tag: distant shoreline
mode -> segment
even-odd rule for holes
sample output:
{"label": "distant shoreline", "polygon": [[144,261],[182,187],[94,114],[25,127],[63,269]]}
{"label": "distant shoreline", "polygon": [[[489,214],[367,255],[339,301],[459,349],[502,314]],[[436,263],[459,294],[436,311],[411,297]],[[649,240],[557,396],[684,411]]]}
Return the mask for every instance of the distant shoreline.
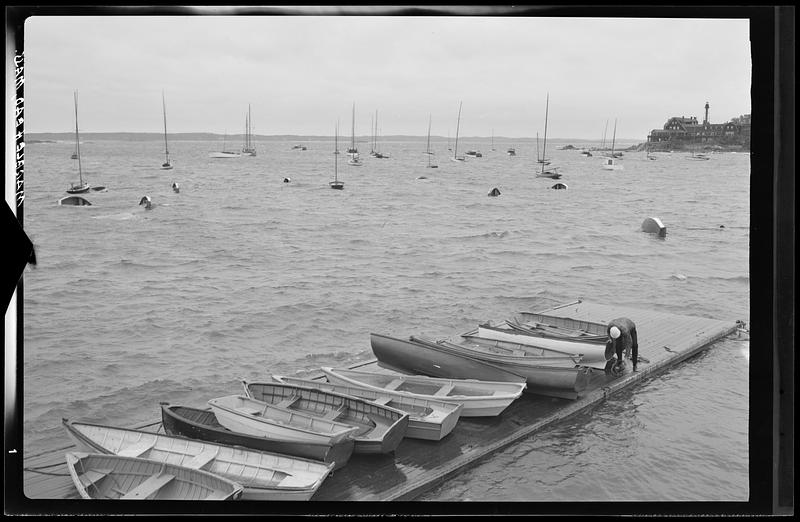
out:
{"label": "distant shoreline", "polygon": [[[142,141],[163,140],[163,133],[151,132],[81,132],[81,141],[98,140],[115,140]],[[244,134],[229,134],[223,135],[212,133],[169,133],[169,140],[209,141],[226,139],[232,141],[244,139]],[[25,133],[25,143],[54,143],[74,140],[75,136],[74,132],[47,132]],[[315,135],[290,135],[253,135],[252,138],[265,141],[291,141],[332,140],[335,136]],[[587,144],[598,143],[600,139],[552,138],[548,138],[548,142],[552,141],[565,144]],[[427,140],[426,135],[382,135],[380,141],[405,140]],[[523,141],[535,141],[537,137],[516,137],[494,136],[494,142]],[[462,136],[459,140],[492,140],[492,136]],[[641,139],[629,138],[617,138],[617,142],[629,144],[634,143],[642,143]],[[372,138],[366,135],[356,137],[357,142],[370,142]],[[431,135],[431,139],[440,140],[452,140],[452,137]]]}

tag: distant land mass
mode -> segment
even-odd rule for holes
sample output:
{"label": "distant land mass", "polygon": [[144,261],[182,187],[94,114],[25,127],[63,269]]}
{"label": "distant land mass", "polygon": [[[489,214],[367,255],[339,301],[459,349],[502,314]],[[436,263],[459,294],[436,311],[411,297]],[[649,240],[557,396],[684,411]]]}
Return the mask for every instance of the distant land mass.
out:
{"label": "distant land mass", "polygon": [[[82,132],[80,136],[82,141],[100,140],[119,141],[146,141],[163,140],[163,133],[137,132],[102,132],[98,133]],[[179,141],[216,141],[225,138],[230,141],[243,140],[245,134],[229,134],[225,135],[203,132],[194,133],[169,133],[169,139]],[[75,137],[74,132],[38,132],[36,133],[25,133],[24,137],[25,143],[50,143],[70,141],[74,141]],[[286,135],[252,135],[253,139],[265,141],[311,141],[315,140],[324,141],[333,139],[333,136],[319,135],[300,135],[288,134]],[[425,140],[427,136],[403,135],[381,135],[381,141],[405,140]],[[582,144],[595,143],[600,140],[592,139],[549,138],[548,142],[552,141],[556,143],[578,143]],[[494,141],[535,141],[536,137],[514,137],[494,136]],[[459,138],[465,140],[491,140],[491,136],[467,136]],[[617,142],[629,144],[634,143],[638,144],[642,140],[618,138]],[[357,142],[371,142],[371,136],[356,136]],[[453,139],[443,136],[432,136],[431,139],[442,140]]]}

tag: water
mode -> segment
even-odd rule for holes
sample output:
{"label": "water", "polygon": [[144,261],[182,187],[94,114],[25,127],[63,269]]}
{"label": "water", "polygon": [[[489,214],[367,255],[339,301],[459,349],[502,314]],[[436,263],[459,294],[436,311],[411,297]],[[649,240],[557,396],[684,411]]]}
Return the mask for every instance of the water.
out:
{"label": "water", "polygon": [[[329,190],[334,168],[333,142],[305,141],[308,151],[291,150],[294,141],[258,141],[258,157],[210,159],[207,152],[221,149],[221,143],[180,141],[169,144],[175,170],[160,171],[163,142],[94,141],[82,143],[84,173],[91,184],[108,186],[108,192],[87,194],[92,207],[63,207],[56,204],[77,172],[70,141],[26,145],[24,227],[35,245],[38,264],[24,274],[24,450],[33,453],[68,445],[61,417],[126,426],[159,418],[159,400],[201,407],[211,397],[240,392],[240,380],[349,364],[370,358],[369,333],[455,335],[483,320],[503,318],[518,310],[540,310],[575,299],[749,323],[749,154],[715,154],[710,161],[689,161],[684,153],[658,154],[658,161],[646,161],[644,153],[625,153],[623,171],[601,171],[601,159],[566,150],[547,151],[570,189],[550,190],[553,180],[535,177],[535,142],[495,143],[497,150],[462,164],[449,161],[443,139],[435,144],[439,169],[426,169],[425,138],[380,143],[391,159],[364,158],[364,167],[351,167],[339,156],[339,177],[346,190]],[[609,399],[597,407],[508,448],[422,497],[434,501],[741,500],[748,499],[748,340],[733,337],[717,343],[706,352]],[[664,240],[639,231],[647,216],[658,216],[669,231]],[[486,143],[464,140],[463,149],[488,150]],[[143,194],[152,197],[152,210],[137,205]],[[504,154],[508,145],[518,148],[516,158]],[[486,197],[494,186],[502,196]]]}

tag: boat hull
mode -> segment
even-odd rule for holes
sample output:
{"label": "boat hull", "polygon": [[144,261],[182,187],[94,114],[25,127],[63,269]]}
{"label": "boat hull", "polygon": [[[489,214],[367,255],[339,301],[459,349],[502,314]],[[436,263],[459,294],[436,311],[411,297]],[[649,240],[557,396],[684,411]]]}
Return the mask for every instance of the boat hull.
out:
{"label": "boat hull", "polygon": [[221,424],[231,430],[253,435],[293,439],[300,442],[335,444],[340,441],[354,436],[357,428],[341,423],[298,412],[294,412],[275,407],[269,404],[243,396],[232,395],[209,400],[208,402]]}
{"label": "boat hull", "polygon": [[333,464],[245,448],[222,445],[206,441],[177,437],[133,429],[111,427],[85,423],[76,423],[64,419],[63,423],[68,435],[79,449],[89,452],[144,458],[159,462],[165,462],[210,472],[244,485],[242,500],[309,500],[333,469]]}
{"label": "boat hull", "polygon": [[65,196],[58,201],[59,205],[70,206],[90,206],[93,204],[86,199],[80,196],[73,195],[71,196]]}
{"label": "boat hull", "polygon": [[404,437],[428,440],[440,440],[450,433],[457,423],[462,408],[461,404],[410,397],[393,396],[353,386],[332,383],[321,380],[315,380],[273,375],[273,379],[278,381],[305,387],[319,389],[354,396],[406,412],[409,416],[409,421]]}
{"label": "boat hull", "polygon": [[480,325],[478,329],[461,335],[466,338],[478,337],[509,342],[525,346],[529,346],[561,351],[572,354],[581,354],[582,358],[579,364],[583,366],[587,366],[598,369],[605,369],[606,362],[604,345],[579,341],[565,338],[557,338],[547,337],[525,333],[508,328],[492,327],[485,325]]}
{"label": "boat hull", "polygon": [[286,383],[252,382],[243,381],[245,394],[253,399],[280,407],[281,404],[287,403],[286,409],[302,412],[312,416],[330,419],[358,428],[353,437],[355,444],[354,453],[389,453],[395,450],[405,435],[409,420],[408,413],[362,399],[330,391],[306,388]]}
{"label": "boat hull", "polygon": [[235,158],[240,157],[240,153],[224,152],[213,152],[209,154],[210,159],[211,158]]}
{"label": "boat hull", "polygon": [[380,366],[401,372],[448,379],[473,379],[485,381],[514,382],[524,382],[525,378],[518,374],[491,364],[469,357],[445,351],[434,350],[427,346],[383,335],[373,333],[370,337],[372,350]]}
{"label": "boat hull", "polygon": [[234,500],[241,496],[243,489],[241,485],[212,473],[167,463],[158,462],[145,459],[106,454],[100,454],[77,452],[68,452],[65,457],[70,475],[81,497],[87,499],[158,500]]}
{"label": "boat hull", "polygon": [[541,355],[516,356],[491,353],[487,345],[473,344],[469,346],[450,343],[444,344],[416,339],[404,340],[373,334],[372,339],[373,351],[389,352],[393,352],[399,357],[407,359],[437,361],[434,365],[443,368],[447,365],[451,365],[447,371],[437,370],[443,375],[433,375],[439,377],[452,377],[451,373],[459,373],[461,378],[475,378],[483,380],[489,380],[478,375],[483,366],[490,365],[524,378],[527,383],[526,392],[575,400],[588,384],[589,375],[586,368],[576,367],[576,358],[560,354],[555,356]]}
{"label": "boat hull", "polygon": [[323,367],[322,371],[330,382],[351,385],[394,395],[418,397],[459,403],[463,405],[461,417],[497,416],[515,400],[521,396],[526,385],[523,381],[515,383],[456,379],[445,379],[414,375],[384,374]]}
{"label": "boat hull", "polygon": [[285,454],[334,464],[334,470],[344,466],[354,451],[354,440],[348,439],[335,444],[313,443],[301,443],[294,440],[254,436],[229,430],[220,424],[213,411],[182,406],[162,404],[162,424],[167,434],[180,436],[228,445],[241,446],[262,451]]}

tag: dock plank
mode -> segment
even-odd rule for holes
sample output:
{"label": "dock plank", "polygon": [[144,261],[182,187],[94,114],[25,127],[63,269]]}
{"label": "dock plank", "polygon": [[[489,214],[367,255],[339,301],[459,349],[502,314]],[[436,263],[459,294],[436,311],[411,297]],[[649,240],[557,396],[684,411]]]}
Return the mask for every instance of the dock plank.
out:
{"label": "dock plank", "polygon": [[[707,348],[716,341],[736,331],[736,320],[720,320],[584,302],[577,302],[552,308],[541,313],[567,318],[606,323],[615,317],[627,316],[636,323],[639,336],[639,352],[648,362],[641,361],[635,373],[629,364],[624,374],[618,377],[607,375],[601,371],[593,371],[588,386],[578,399],[572,400],[525,394],[497,417],[462,418],[451,433],[440,442],[405,438],[393,454],[371,455],[354,454],[346,465],[327,478],[312,500],[331,501],[376,501],[411,500],[497,451],[599,403],[607,397],[648,377],[666,370]],[[64,463],[63,453],[72,448],[61,448],[25,459],[26,470],[40,469],[52,474],[45,475],[34,471],[24,471],[24,492],[31,498],[78,498]],[[375,360],[358,365],[361,369],[381,370]],[[157,428],[158,422],[147,424]]]}

